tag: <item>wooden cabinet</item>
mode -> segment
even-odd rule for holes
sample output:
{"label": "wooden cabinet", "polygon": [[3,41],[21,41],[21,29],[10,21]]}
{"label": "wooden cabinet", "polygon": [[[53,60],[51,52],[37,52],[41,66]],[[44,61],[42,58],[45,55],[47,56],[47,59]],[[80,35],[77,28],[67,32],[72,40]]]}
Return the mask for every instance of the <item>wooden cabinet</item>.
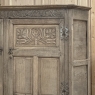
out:
{"label": "wooden cabinet", "polygon": [[0,12],[0,95],[89,95],[90,91],[90,34],[88,30],[88,12],[90,8],[86,7],[82,7],[71,5],[65,6],[67,5],[63,6],[43,6],[15,7],[1,7]]}

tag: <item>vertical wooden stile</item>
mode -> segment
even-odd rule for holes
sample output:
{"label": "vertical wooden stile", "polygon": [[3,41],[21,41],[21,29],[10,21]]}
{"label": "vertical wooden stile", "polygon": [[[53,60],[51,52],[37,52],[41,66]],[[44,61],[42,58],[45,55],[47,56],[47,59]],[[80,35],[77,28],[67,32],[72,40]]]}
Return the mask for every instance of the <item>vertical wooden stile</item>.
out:
{"label": "vertical wooden stile", "polygon": [[0,95],[3,95],[3,50],[4,52],[3,45],[3,21],[4,20],[0,19]]}

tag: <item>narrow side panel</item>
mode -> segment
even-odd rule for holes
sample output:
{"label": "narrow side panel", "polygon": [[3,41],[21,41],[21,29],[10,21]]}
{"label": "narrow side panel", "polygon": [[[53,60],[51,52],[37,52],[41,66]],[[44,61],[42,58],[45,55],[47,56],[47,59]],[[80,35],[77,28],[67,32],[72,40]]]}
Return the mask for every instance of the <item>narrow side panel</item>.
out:
{"label": "narrow side panel", "polygon": [[88,76],[88,72],[87,69],[88,71],[87,66],[80,66],[78,67],[74,67],[73,70],[73,95],[89,95],[86,93],[88,93],[87,89],[88,90],[87,78]]}
{"label": "narrow side panel", "polygon": [[74,60],[82,60],[87,58],[87,25],[86,21],[82,21],[74,20],[74,28],[73,26],[74,31],[73,36],[74,34],[73,38],[74,44],[73,42],[74,49],[73,47],[74,55]]}

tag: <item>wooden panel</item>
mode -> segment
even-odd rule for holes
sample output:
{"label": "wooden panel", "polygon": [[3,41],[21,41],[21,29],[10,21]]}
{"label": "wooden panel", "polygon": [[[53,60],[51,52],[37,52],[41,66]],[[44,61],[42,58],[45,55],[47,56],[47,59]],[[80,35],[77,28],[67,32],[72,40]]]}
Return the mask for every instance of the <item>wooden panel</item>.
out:
{"label": "wooden panel", "polygon": [[88,65],[89,60],[78,60],[73,62],[73,66],[83,66]]}
{"label": "wooden panel", "polygon": [[[42,5],[42,0],[34,0],[34,3],[35,5]],[[31,0],[30,0],[31,1]],[[32,1],[33,1],[33,0]],[[48,0],[47,0],[48,1]],[[26,1],[25,1],[26,2]]]}
{"label": "wooden panel", "polygon": [[59,78],[58,73],[59,73],[58,69],[59,65],[58,66],[59,63],[57,58],[41,58],[40,61],[40,77],[41,75],[40,80],[40,88],[39,86],[40,90],[40,95],[58,95],[58,80]]}
{"label": "wooden panel", "polygon": [[84,6],[88,6],[88,0],[78,0],[78,5]]}
{"label": "wooden panel", "polygon": [[87,42],[86,41],[87,37],[86,39],[87,32],[86,34],[87,29],[86,28],[87,26],[85,21],[79,21],[75,20],[74,23],[74,28],[73,26],[74,30],[74,37],[73,38],[74,42],[74,46],[73,44],[74,48],[74,60],[82,60],[87,58],[87,52],[86,54],[87,50]]}
{"label": "wooden panel", "polygon": [[88,90],[87,84],[88,86],[87,81],[87,67],[85,66],[82,66],[78,67],[74,67],[73,70],[73,95],[88,95],[87,92],[88,94],[87,88]]}
{"label": "wooden panel", "polygon": [[[45,5],[46,5],[50,4],[50,0],[42,0],[42,4]],[[55,0],[51,1],[54,2],[54,1]]]}
{"label": "wooden panel", "polygon": [[[4,26],[7,28],[4,28],[4,65],[3,63],[4,69],[4,86],[5,90],[4,88],[4,94],[7,95],[8,94],[9,95],[13,95],[13,64],[12,63],[13,59],[10,59],[8,53],[8,42],[9,28],[9,24],[10,26],[9,21],[8,19],[6,20],[4,20]],[[8,88],[8,89],[7,90],[7,88]]]}
{"label": "wooden panel", "polygon": [[[71,50],[70,53],[71,54],[70,58],[70,62],[73,62],[71,63],[70,63],[69,67],[70,67],[69,69],[71,70],[69,75],[71,79],[70,82],[70,87],[73,87],[70,90],[71,95],[81,95],[79,94],[84,95],[84,94],[86,95],[90,95],[90,87],[89,89],[90,83],[90,79],[89,81],[90,77],[89,72],[90,67],[89,54],[89,46],[88,48],[89,42],[88,43],[89,39],[88,39],[90,35],[89,34],[87,29],[89,28],[87,28],[88,24],[88,18],[87,13],[85,10],[84,12],[82,11],[77,10],[73,11],[73,13],[74,15],[72,20],[69,19],[70,25],[68,26],[71,26],[70,30],[68,30],[72,32],[68,35],[72,35],[71,36],[70,38],[73,40],[70,40],[70,44],[69,45]],[[70,15],[72,15],[72,11],[70,11]],[[77,15],[75,15],[76,13],[77,11]],[[72,26],[73,24],[73,28]],[[73,75],[72,73],[73,71]]]}
{"label": "wooden panel", "polygon": [[85,6],[88,6],[88,2],[90,1],[86,0],[27,0],[27,3],[26,0],[20,1],[22,0],[0,0],[4,3],[0,3],[3,5],[51,5],[51,4],[55,5],[58,4],[56,5],[61,4],[59,5],[66,4],[73,4]]}
{"label": "wooden panel", "polygon": [[88,18],[88,11],[82,11],[77,9],[75,10],[74,11],[74,16],[73,14],[74,19],[83,20],[83,21],[86,20],[87,22]]}
{"label": "wooden panel", "polygon": [[14,42],[15,40],[14,45],[14,47],[19,47],[17,48],[22,47],[31,47],[36,46],[34,47],[38,47],[42,46],[40,47],[45,46],[43,47],[52,46],[58,46],[59,32],[58,25],[15,25],[14,36]]}
{"label": "wooden panel", "polygon": [[92,86],[92,95],[95,95],[95,0],[91,0],[91,8],[92,6],[91,15],[91,45],[92,53],[91,51],[92,61],[92,84],[91,82]]}
{"label": "wooden panel", "polygon": [[32,58],[25,57],[27,58],[23,57],[15,57],[14,60],[14,92],[19,94],[16,95],[23,94],[23,93],[26,94],[30,94],[28,93],[32,94],[32,75],[33,77],[32,72],[33,74],[32,69],[33,68],[32,64],[33,66],[32,62]]}
{"label": "wooden panel", "polygon": [[11,0],[8,2],[12,3],[9,5],[34,5],[34,3],[35,5],[34,0],[27,0],[27,3],[26,0],[21,1],[23,0]]}

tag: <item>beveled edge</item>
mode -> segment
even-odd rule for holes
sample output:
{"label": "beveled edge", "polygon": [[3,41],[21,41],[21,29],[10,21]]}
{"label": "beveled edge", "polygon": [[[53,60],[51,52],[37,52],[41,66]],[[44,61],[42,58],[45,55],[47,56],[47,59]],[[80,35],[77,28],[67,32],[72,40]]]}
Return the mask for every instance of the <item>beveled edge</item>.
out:
{"label": "beveled edge", "polygon": [[36,9],[77,9],[86,10],[90,10],[91,8],[92,7],[79,6],[72,4],[68,4],[70,5],[40,5],[26,6],[27,5],[23,6],[0,6],[0,10],[24,10],[29,9],[27,10]]}

